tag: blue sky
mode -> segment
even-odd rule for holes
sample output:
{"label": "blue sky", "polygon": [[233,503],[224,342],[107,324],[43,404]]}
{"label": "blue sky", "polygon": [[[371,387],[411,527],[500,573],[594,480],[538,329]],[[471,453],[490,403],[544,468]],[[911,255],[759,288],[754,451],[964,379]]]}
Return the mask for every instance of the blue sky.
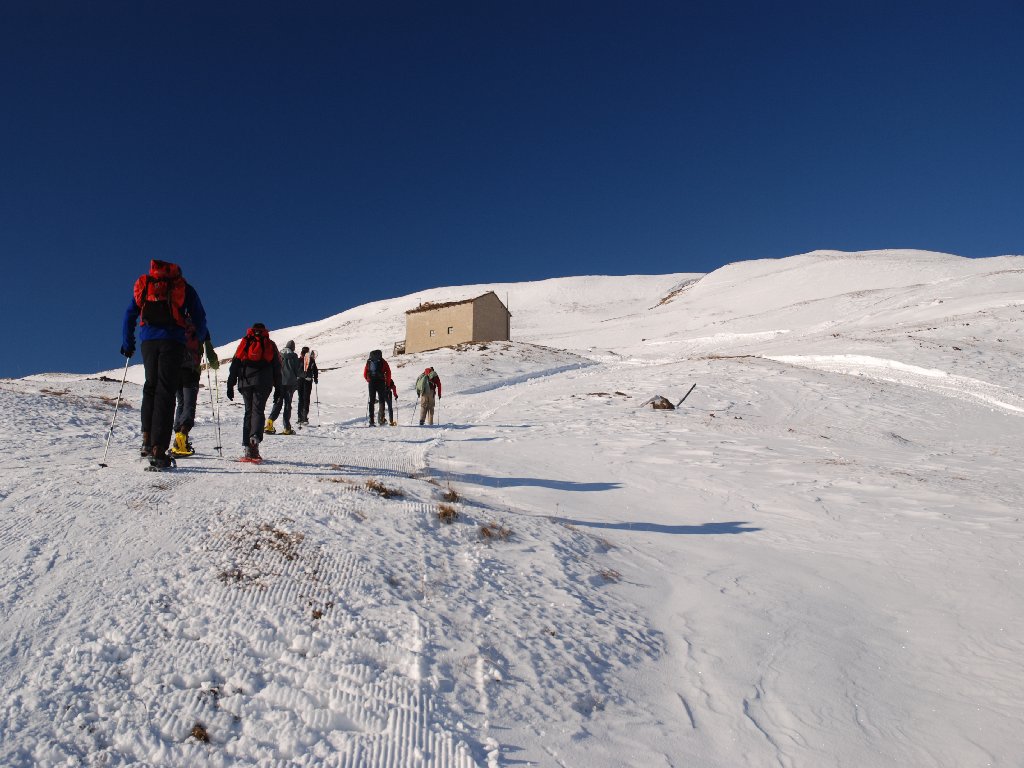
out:
{"label": "blue sky", "polygon": [[120,324],[133,281],[154,257],[178,262],[205,302],[216,344],[238,337],[253,321],[277,327],[315,320],[359,304],[441,285],[532,280],[565,275],[709,271],[734,260],[784,256],[816,249],[923,248],[975,257],[1024,252],[1024,4],[1018,0],[963,2],[573,2],[520,0],[460,2],[189,3],[6,0],[0,7],[0,254],[5,284],[3,320],[11,339],[0,377],[56,370],[87,372],[119,366]]}

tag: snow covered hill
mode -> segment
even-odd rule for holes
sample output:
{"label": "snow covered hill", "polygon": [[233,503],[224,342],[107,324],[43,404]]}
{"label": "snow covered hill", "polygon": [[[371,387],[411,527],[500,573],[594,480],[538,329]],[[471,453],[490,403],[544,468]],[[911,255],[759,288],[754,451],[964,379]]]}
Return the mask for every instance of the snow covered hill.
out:
{"label": "snow covered hill", "polygon": [[[224,459],[218,457],[210,393],[202,391],[196,455],[170,474],[143,474],[135,456],[141,370],[133,367],[105,469],[98,466],[122,371],[91,378],[56,374],[0,382],[8,424],[0,475],[0,765],[609,766],[1019,766],[1024,756],[1018,731],[1024,715],[1024,482],[1018,468],[1024,423],[1024,257],[968,260],[940,253],[895,251],[824,253],[731,264],[708,275],[592,277],[426,290],[272,334],[319,350],[319,424],[293,437],[267,437],[260,468],[229,461],[240,449],[240,407],[222,403]],[[391,358],[400,392],[398,428],[366,429],[362,366],[368,351],[403,338],[405,311],[423,301],[459,300],[489,290],[509,301],[514,340]],[[411,384],[428,363],[444,378],[439,427],[412,427]],[[676,412],[640,407],[656,393],[678,401],[695,381],[698,387]],[[256,316],[214,338],[237,337]]]}

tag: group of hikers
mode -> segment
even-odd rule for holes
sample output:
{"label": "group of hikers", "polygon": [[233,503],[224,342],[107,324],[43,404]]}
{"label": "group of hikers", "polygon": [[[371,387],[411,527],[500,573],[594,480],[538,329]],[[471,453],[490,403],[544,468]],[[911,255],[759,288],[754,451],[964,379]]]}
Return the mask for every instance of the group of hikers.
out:
{"label": "group of hikers", "polygon": [[[297,355],[294,341],[288,340],[283,351],[279,349],[263,323],[257,323],[248,329],[238,346],[230,364],[226,393],[229,400],[233,400],[236,386],[242,397],[244,406],[242,443],[245,451],[243,461],[262,461],[259,447],[265,434],[276,434],[274,422],[283,411],[284,426],[281,435],[294,435],[291,425],[292,399],[297,390],[299,394],[297,423],[300,427],[307,424],[313,387],[318,383],[319,372],[316,363],[315,352],[305,345]],[[266,403],[272,391],[274,396],[274,403],[269,418],[265,415]]]}
{"label": "group of hikers", "polygon": [[[130,361],[136,350],[137,326],[145,375],[141,408],[142,445],[141,456],[150,460],[149,469],[162,470],[174,467],[174,458],[195,453],[189,437],[195,419],[204,353],[209,369],[216,371],[220,367],[199,295],[185,280],[178,264],[152,259],[149,271],[134,282],[132,299],[123,317],[121,354]],[[245,451],[242,461],[260,462],[260,445],[265,434],[277,434],[274,422],[283,415],[282,435],[292,435],[292,397],[298,391],[297,426],[308,424],[310,406],[319,375],[315,351],[304,345],[296,354],[294,340],[279,349],[263,323],[255,323],[247,330],[231,359],[225,393],[233,401],[236,388],[244,405],[242,443]],[[388,364],[380,350],[372,350],[362,373],[369,389],[368,411],[369,425],[396,426],[393,405],[399,394]],[[419,407],[419,424],[433,424],[436,398],[441,398],[441,380],[430,366],[419,375],[415,384]],[[271,393],[274,401],[269,417],[264,413]]]}
{"label": "group of hikers", "polygon": [[[393,400],[397,400],[398,392],[388,363],[383,357],[381,349],[372,350],[363,369],[363,376],[368,385],[368,422],[370,426],[396,426],[393,408]],[[415,386],[419,407],[419,424],[433,424],[436,398],[441,398],[442,388],[440,378],[431,366],[418,376]],[[385,407],[388,415],[385,420]],[[375,422],[375,404],[377,409]]]}

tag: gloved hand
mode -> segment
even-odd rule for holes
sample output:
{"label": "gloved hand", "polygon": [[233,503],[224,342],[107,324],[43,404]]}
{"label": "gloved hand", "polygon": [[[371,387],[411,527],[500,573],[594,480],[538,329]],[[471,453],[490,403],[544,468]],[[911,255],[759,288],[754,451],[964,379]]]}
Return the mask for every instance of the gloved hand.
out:
{"label": "gloved hand", "polygon": [[234,393],[234,389],[233,385],[229,383],[227,386],[226,395],[229,400],[233,400]]}
{"label": "gloved hand", "polygon": [[205,353],[209,367],[214,370],[218,370],[220,366],[220,362],[211,342],[208,338],[205,343]]}
{"label": "gloved hand", "polygon": [[314,384],[318,384],[318,378],[315,377],[313,381],[314,381]]}
{"label": "gloved hand", "polygon": [[129,359],[133,356],[134,352],[134,346],[122,346],[120,349],[120,353],[124,356]]}

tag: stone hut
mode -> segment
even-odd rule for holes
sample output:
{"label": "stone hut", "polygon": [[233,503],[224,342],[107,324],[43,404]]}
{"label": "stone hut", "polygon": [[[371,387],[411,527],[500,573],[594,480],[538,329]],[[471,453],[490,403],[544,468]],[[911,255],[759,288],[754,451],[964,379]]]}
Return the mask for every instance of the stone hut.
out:
{"label": "stone hut", "polygon": [[460,301],[439,303],[428,302],[406,312],[407,322],[405,345],[405,353],[415,353],[468,342],[483,342],[510,339],[510,312],[492,290],[477,297]]}

